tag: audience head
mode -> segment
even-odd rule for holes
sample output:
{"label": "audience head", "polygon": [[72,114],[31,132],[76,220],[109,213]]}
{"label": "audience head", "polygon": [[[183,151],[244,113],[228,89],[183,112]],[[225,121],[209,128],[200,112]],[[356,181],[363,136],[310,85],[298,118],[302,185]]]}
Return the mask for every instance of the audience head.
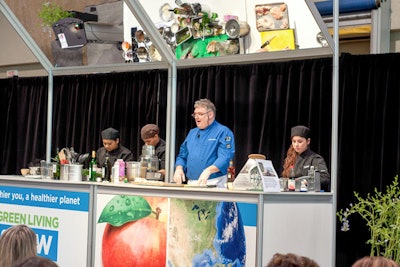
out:
{"label": "audience head", "polygon": [[13,266],[16,262],[27,258],[33,256],[37,255],[37,240],[35,232],[32,229],[25,225],[15,225],[4,231],[4,233],[0,237],[0,266]]}
{"label": "audience head", "polygon": [[353,267],[399,267],[399,264],[398,264],[394,261],[390,259],[388,259],[382,256],[375,256],[369,257],[371,256],[366,256],[356,261],[352,266]]}
{"label": "audience head", "polygon": [[58,267],[58,265],[49,259],[43,257],[37,256],[32,256],[20,262],[13,267]]}
{"label": "audience head", "polygon": [[276,253],[267,265],[266,267],[319,267],[319,265],[314,261],[307,257],[297,255],[292,253],[284,254]]}

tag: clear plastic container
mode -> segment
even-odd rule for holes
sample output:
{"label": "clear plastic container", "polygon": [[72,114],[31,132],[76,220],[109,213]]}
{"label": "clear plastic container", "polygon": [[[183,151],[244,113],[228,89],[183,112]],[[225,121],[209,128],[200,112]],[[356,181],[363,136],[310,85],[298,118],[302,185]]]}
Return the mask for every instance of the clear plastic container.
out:
{"label": "clear plastic container", "polygon": [[136,177],[139,177],[140,175],[140,162],[133,161],[130,161],[126,162],[127,177],[129,181],[134,181]]}

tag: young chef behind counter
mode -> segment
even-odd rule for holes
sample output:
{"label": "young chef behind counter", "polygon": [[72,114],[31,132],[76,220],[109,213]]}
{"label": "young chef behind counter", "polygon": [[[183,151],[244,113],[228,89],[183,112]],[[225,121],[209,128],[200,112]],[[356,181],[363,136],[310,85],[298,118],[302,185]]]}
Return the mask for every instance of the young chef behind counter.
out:
{"label": "young chef behind counter", "polygon": [[309,170],[312,165],[320,172],[321,188],[325,191],[330,191],[330,175],[328,171],[327,165],[323,157],[310,149],[311,138],[311,132],[309,128],[303,125],[299,125],[291,128],[291,145],[287,151],[287,155],[284,161],[282,177],[290,178],[291,167],[294,166],[294,174],[296,178],[302,176],[307,176]]}
{"label": "young chef behind counter", "polygon": [[132,152],[127,148],[120,144],[120,135],[119,131],[113,128],[108,128],[103,130],[101,134],[102,135],[103,147],[99,148],[97,152],[96,156],[98,167],[100,167],[104,164],[106,155],[107,155],[112,167],[117,159],[123,159],[124,162],[129,161],[133,161],[134,159]]}
{"label": "young chef behind counter", "polygon": [[154,146],[155,150],[155,153],[159,160],[159,171],[162,175],[164,179],[165,176],[165,161],[166,155],[165,157],[166,149],[166,143],[159,135],[160,131],[159,127],[155,124],[147,124],[141,128],[141,137],[143,141],[146,145]]}

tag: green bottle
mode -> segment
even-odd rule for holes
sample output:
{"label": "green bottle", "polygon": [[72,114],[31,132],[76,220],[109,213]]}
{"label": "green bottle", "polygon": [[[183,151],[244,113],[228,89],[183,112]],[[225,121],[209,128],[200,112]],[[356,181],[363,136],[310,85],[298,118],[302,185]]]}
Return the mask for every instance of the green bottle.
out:
{"label": "green bottle", "polygon": [[108,155],[106,155],[104,165],[103,163],[102,170],[102,181],[110,182],[111,180],[111,163],[110,163]]}
{"label": "green bottle", "polygon": [[89,181],[96,181],[97,171],[96,173],[97,166],[96,157],[96,153],[93,149],[92,153],[92,157],[91,161],[89,165]]}
{"label": "green bottle", "polygon": [[59,152],[59,148],[57,147],[56,151],[56,155],[53,159],[54,162],[52,168],[53,166],[53,179],[56,180],[60,180],[60,165],[59,154],[58,156]]}
{"label": "green bottle", "polygon": [[60,180],[60,166],[59,162],[56,162],[53,166],[53,176],[54,180]]}

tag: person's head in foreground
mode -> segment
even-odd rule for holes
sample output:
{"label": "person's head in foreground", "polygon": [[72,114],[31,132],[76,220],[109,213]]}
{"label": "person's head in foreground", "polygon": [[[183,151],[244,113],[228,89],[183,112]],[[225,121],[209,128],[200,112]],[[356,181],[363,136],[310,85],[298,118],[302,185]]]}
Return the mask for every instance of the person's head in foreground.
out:
{"label": "person's head in foreground", "polygon": [[352,266],[353,267],[399,267],[399,264],[398,264],[394,261],[390,259],[388,259],[382,256],[366,256],[356,261]]}
{"label": "person's head in foreground", "polygon": [[37,238],[35,233],[32,229],[25,225],[14,225],[4,231],[0,238],[0,266],[5,267],[11,267],[17,262],[37,254]]}
{"label": "person's head in foreground", "polygon": [[16,267],[58,267],[58,265],[54,262],[49,259],[43,257],[37,256],[32,256],[22,261],[15,265],[13,266]]}
{"label": "person's head in foreground", "polygon": [[300,256],[293,253],[282,254],[280,253],[276,253],[272,258],[268,264],[267,263],[266,267],[319,267],[319,266],[316,262],[309,258],[304,256]]}

